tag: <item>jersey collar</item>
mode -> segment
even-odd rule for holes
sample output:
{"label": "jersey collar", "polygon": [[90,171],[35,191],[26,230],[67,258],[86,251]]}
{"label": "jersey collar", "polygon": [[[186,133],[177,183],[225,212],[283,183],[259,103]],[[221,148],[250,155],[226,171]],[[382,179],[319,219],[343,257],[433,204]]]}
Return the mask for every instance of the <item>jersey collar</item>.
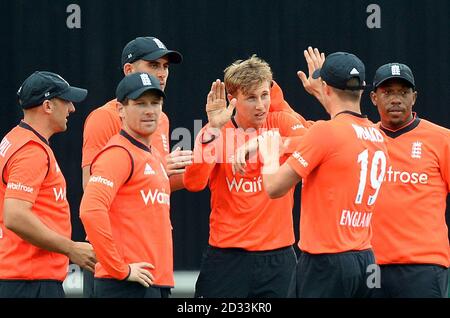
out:
{"label": "jersey collar", "polygon": [[24,129],[26,129],[32,132],[43,142],[49,146],[49,143],[47,139],[45,138],[38,132],[28,124],[22,121],[21,121],[18,126]]}
{"label": "jersey collar", "polygon": [[344,110],[344,111],[339,112],[336,114],[335,114],[333,118],[335,118],[340,115],[343,114],[347,114],[355,116],[361,118],[367,118],[367,116],[365,115],[363,115],[359,113],[348,110]]}
{"label": "jersey collar", "polygon": [[231,119],[233,125],[236,129],[239,128],[239,127],[235,119],[235,116],[232,116]]}
{"label": "jersey collar", "polygon": [[124,137],[129,141],[135,146],[147,152],[151,153],[151,146],[149,147],[137,140],[131,136],[125,131],[123,129],[120,131],[120,135]]}
{"label": "jersey collar", "polygon": [[412,130],[418,126],[420,122],[421,119],[417,116],[417,113],[413,112],[413,119],[409,122],[403,126],[398,129],[394,130],[389,129],[385,127],[380,123],[380,126],[381,130],[385,132],[385,134],[391,138],[395,138],[400,136]]}

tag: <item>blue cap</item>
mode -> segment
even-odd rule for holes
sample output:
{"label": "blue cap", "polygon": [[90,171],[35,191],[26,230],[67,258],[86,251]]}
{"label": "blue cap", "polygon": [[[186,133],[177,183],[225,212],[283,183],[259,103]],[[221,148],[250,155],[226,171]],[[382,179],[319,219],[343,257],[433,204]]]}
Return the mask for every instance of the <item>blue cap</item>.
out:
{"label": "blue cap", "polygon": [[88,91],[85,89],[70,86],[68,82],[59,75],[51,72],[43,71],[36,71],[25,80],[17,92],[19,100],[19,105],[24,109],[28,109],[39,106],[46,100],[58,97],[58,98],[72,102],[81,102],[86,98]]}
{"label": "blue cap", "polygon": [[121,80],[117,87],[116,92],[117,101],[122,102],[126,99],[130,99],[134,100],[138,98],[147,91],[154,91],[164,98],[165,98],[165,94],[161,89],[159,80],[153,76],[147,73],[137,72],[126,76]]}
{"label": "blue cap", "polygon": [[[320,77],[329,85],[335,88],[343,90],[360,90],[365,88],[365,67],[363,62],[358,57],[353,54],[344,52],[335,52],[326,57],[325,61],[320,69],[315,70],[312,76],[315,80]],[[353,78],[359,79],[359,84],[355,86],[349,86],[348,81]]]}
{"label": "blue cap", "polygon": [[122,66],[128,63],[132,63],[138,60],[154,61],[164,56],[168,57],[170,63],[178,64],[182,62],[182,56],[179,52],[167,49],[165,45],[158,39],[154,37],[138,37],[127,44],[124,48],[122,54]]}
{"label": "blue cap", "polygon": [[376,88],[384,82],[388,80],[393,78],[397,78],[405,80],[412,88],[415,88],[415,82],[413,74],[411,70],[407,65],[399,63],[389,63],[379,67],[376,72],[373,81],[373,87]]}

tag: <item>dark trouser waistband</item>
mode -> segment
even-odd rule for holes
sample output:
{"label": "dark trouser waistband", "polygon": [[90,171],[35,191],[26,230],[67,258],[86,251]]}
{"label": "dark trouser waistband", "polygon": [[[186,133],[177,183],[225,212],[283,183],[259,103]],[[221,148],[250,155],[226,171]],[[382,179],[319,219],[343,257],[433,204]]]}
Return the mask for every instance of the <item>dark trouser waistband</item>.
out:
{"label": "dark trouser waistband", "polygon": [[382,268],[392,268],[402,266],[409,266],[413,267],[415,266],[419,267],[424,266],[434,266],[439,267],[444,269],[448,269],[450,268],[441,264],[431,263],[391,263],[389,264],[377,264]]}
{"label": "dark trouser waistband", "polygon": [[312,256],[318,255],[317,256],[321,255],[325,256],[326,255],[348,255],[362,253],[369,252],[373,252],[373,251],[370,247],[369,249],[359,250],[351,250],[342,252],[330,253],[320,253],[316,254],[310,253],[303,251],[300,253]]}
{"label": "dark trouser waistband", "polygon": [[253,251],[248,250],[241,248],[221,248],[209,245],[208,244],[208,248],[214,251],[217,251],[225,253],[242,254],[250,254],[265,255],[281,253],[292,249],[294,247],[291,245],[271,250]]}

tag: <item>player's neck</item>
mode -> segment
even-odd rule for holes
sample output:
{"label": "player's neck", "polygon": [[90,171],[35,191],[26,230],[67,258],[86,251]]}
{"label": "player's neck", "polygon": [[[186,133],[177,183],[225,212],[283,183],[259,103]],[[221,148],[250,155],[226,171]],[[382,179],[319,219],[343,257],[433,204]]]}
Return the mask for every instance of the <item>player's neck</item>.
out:
{"label": "player's neck", "polygon": [[151,145],[152,135],[141,135],[135,132],[124,125],[122,128],[127,134],[147,147],[150,148]]}
{"label": "player's neck", "polygon": [[361,110],[359,102],[354,103],[350,102],[346,102],[344,103],[336,103],[334,107],[330,107],[330,109],[329,113],[331,118],[333,118],[338,114],[344,112],[352,112],[354,113],[361,114]]}
{"label": "player's neck", "polygon": [[249,122],[240,117],[238,113],[234,116],[234,119],[239,128],[242,128],[244,131],[248,129],[258,129],[263,125],[256,125]]}
{"label": "player's neck", "polygon": [[38,119],[37,117],[29,115],[25,115],[23,120],[21,120],[30,126],[43,137],[48,141],[51,136],[55,133],[50,127],[46,121],[41,118]]}

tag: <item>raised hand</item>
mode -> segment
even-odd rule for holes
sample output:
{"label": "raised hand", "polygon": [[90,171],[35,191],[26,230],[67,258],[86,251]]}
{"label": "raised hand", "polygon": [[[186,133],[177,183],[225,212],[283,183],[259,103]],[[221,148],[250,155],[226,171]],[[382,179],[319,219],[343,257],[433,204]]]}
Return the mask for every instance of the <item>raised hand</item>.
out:
{"label": "raised hand", "polygon": [[321,68],[325,60],[325,54],[320,52],[317,48],[308,47],[308,49],[304,51],[304,56],[308,66],[308,77],[303,71],[299,71],[297,74],[300,79],[301,80],[305,90],[310,94],[316,97],[321,102],[321,95],[322,85],[320,79],[313,79],[312,75],[315,70]]}
{"label": "raised hand", "polygon": [[210,127],[216,128],[220,129],[229,121],[232,115],[234,109],[236,105],[236,99],[232,99],[228,107],[227,108],[226,99],[225,87],[224,83],[219,80],[212,83],[211,89],[207,97],[206,110]]}

